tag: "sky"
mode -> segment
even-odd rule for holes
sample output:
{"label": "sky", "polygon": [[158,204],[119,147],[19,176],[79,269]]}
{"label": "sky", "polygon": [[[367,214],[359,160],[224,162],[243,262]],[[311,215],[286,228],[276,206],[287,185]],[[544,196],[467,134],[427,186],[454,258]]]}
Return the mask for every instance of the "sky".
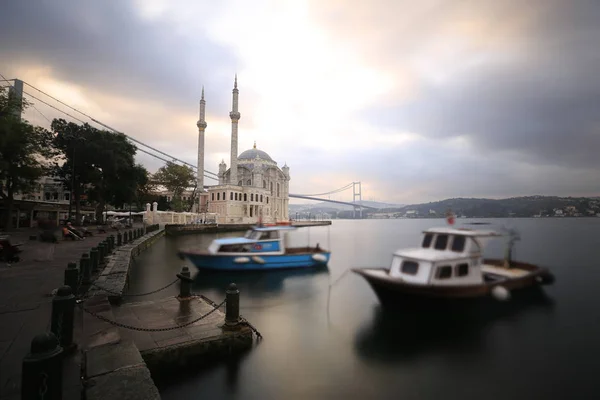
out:
{"label": "sky", "polygon": [[[102,1],[32,0],[6,2],[0,15],[0,72],[6,79],[19,78],[104,123],[170,155],[196,165],[198,102],[204,85],[207,110],[205,169],[216,173],[221,159],[230,165],[230,114],[234,74],[238,73],[239,101],[239,153],[256,144],[282,166],[290,166],[290,193],[301,194],[323,193],[360,180],[363,199],[400,204],[420,203],[455,197],[500,198],[527,195],[600,196],[600,51],[600,3],[593,0],[532,0],[527,2],[508,0],[415,1],[375,0],[368,2],[293,0],[214,1],[196,0],[110,0]],[[88,121],[26,85],[27,98],[35,105],[24,116],[34,124],[48,125],[46,118],[70,118],[35,99],[30,94]],[[137,160],[153,172],[165,163],[140,152]],[[352,201],[352,190],[329,196],[333,200]]]}

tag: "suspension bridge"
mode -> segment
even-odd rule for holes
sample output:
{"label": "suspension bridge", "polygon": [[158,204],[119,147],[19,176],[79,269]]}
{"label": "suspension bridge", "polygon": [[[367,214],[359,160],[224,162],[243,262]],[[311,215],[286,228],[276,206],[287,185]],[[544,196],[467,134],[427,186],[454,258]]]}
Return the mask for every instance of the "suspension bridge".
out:
{"label": "suspension bridge", "polygon": [[[62,117],[84,124],[95,125],[113,132],[122,134],[135,145],[139,151],[162,161],[188,166],[197,173],[197,166],[179,158],[168,154],[104,123],[84,112],[74,107],[46,92],[20,79],[7,79],[0,73],[0,89],[8,89],[12,96],[21,99],[28,99],[31,107],[50,125],[51,121],[36,105],[45,107],[53,113],[59,112]],[[363,209],[377,209],[370,206],[362,205],[361,182],[351,182],[337,189],[327,192],[315,194],[289,194],[290,198],[327,202],[345,205],[354,207],[354,214],[358,213],[361,218]],[[325,196],[329,196],[348,190],[352,187],[352,201],[333,200]],[[218,181],[218,174],[205,169],[204,174],[205,178]],[[35,121],[35,117],[29,119],[38,125],[45,125],[44,121]],[[204,185],[205,189],[216,185]],[[65,112],[64,108],[70,110]]]}

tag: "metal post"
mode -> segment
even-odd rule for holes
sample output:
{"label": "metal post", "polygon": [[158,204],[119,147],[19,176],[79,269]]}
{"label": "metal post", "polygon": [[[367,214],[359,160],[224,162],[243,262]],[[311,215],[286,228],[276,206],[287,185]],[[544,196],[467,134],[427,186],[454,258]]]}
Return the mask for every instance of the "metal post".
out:
{"label": "metal post", "polygon": [[226,291],[226,306],[225,325],[228,327],[236,327],[239,323],[239,291],[235,283],[231,283]]}
{"label": "metal post", "polygon": [[51,330],[58,340],[61,346],[66,350],[74,347],[73,339],[74,317],[75,299],[70,286],[63,286],[58,289],[56,296],[52,299]]}
{"label": "metal post", "polygon": [[105,250],[105,245],[102,241],[101,243],[99,243],[97,247],[98,251],[98,263],[99,265],[103,265],[104,264]]}
{"label": "metal post", "polygon": [[99,253],[97,248],[92,248],[90,251],[90,257],[91,269],[94,271],[98,269],[99,263]]}
{"label": "metal post", "polygon": [[87,253],[83,253],[80,260],[80,272],[82,276],[82,283],[87,284],[89,284],[91,280],[91,267],[92,269],[90,255]]}
{"label": "metal post", "polygon": [[130,243],[134,238],[133,239],[133,234],[132,230],[129,230],[128,233],[128,239]]}
{"label": "metal post", "polygon": [[123,244],[127,244],[128,242],[128,236],[127,231],[124,231],[123,234]]}
{"label": "metal post", "polygon": [[22,364],[21,391],[21,399],[25,400],[34,399],[62,399],[62,371],[63,351],[56,336],[53,333],[49,332],[34,337],[31,343],[30,351],[24,358]]}
{"label": "metal post", "polygon": [[70,262],[67,267],[64,273],[64,285],[67,285],[71,287],[73,292],[76,292],[78,283],[78,276],[79,272],[77,269],[77,264],[74,262]]}
{"label": "metal post", "polygon": [[117,238],[116,245],[119,247],[123,244],[122,239],[123,239],[122,237],[122,233],[120,232],[117,233]]}
{"label": "metal post", "polygon": [[181,272],[177,276],[180,280],[180,291],[179,298],[186,298],[191,296],[191,284],[193,281],[191,278],[191,274],[187,266],[183,266]]}

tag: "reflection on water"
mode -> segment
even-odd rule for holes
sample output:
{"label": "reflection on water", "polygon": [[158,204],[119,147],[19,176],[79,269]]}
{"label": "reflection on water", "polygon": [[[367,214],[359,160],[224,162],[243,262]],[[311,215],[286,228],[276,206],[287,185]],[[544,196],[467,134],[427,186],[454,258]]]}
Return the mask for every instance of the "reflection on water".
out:
{"label": "reflection on water", "polygon": [[[137,258],[130,276],[130,292],[142,294],[171,282],[184,264],[190,266],[194,280],[193,289],[218,303],[223,300],[227,286],[233,281],[239,286],[241,313],[263,334],[264,340],[246,354],[180,373],[177,381],[159,382],[162,399],[321,399],[388,398],[451,399],[480,398],[484,399],[585,398],[598,387],[596,374],[600,367],[600,321],[596,318],[599,299],[600,271],[597,267],[600,225],[600,219],[518,219],[509,222],[521,231],[522,241],[517,243],[517,258],[550,268],[557,278],[554,285],[519,296],[515,292],[508,303],[491,302],[479,308],[433,312],[416,311],[399,314],[383,312],[374,293],[364,279],[347,271],[353,267],[388,266],[394,249],[418,245],[420,231],[445,224],[445,220],[381,220],[335,221],[331,228],[292,231],[289,242],[294,245],[320,244],[331,249],[332,256],[327,269],[240,273],[203,272],[177,258],[176,251],[183,247],[206,248],[217,235],[194,235],[161,239]],[[137,301],[177,295],[178,284],[149,297],[128,299]],[[486,256],[493,258],[502,257],[502,248],[491,246]]]}
{"label": "reflection on water", "polygon": [[519,293],[513,293],[513,298],[507,302],[501,302],[488,298],[454,307],[411,309],[402,311],[385,309],[379,305],[375,306],[372,322],[358,331],[355,338],[355,352],[362,358],[368,361],[379,363],[402,363],[429,352],[470,352],[481,351],[486,341],[485,332],[494,324],[534,310],[548,312],[553,310],[554,303],[541,288],[536,287]]}
{"label": "reflection on water", "polygon": [[[272,298],[282,299],[285,289],[295,288],[294,297],[310,296],[314,294],[313,287],[315,283],[318,287],[322,283],[328,282],[329,276],[329,270],[327,266],[320,266],[315,268],[284,270],[236,272],[224,272],[199,270],[195,277],[192,290],[201,293],[205,293],[220,289],[224,291],[231,282],[235,283],[243,297],[242,306],[257,306]],[[286,302],[291,299],[285,298]]]}

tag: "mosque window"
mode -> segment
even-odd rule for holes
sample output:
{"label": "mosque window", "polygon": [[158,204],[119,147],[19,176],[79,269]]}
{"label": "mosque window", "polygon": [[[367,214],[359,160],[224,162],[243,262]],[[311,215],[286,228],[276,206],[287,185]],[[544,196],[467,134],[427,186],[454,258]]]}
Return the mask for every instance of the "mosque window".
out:
{"label": "mosque window", "polygon": [[266,198],[266,202],[268,205],[269,201],[269,199],[267,196]]}
{"label": "mosque window", "polygon": [[220,194],[221,193],[217,192],[217,200],[220,200]]}
{"label": "mosque window", "polygon": [[263,180],[263,188],[264,188],[268,187],[266,186],[266,182],[267,181]]}
{"label": "mosque window", "polygon": [[222,196],[223,200],[226,200],[226,194],[224,191]]}
{"label": "mosque window", "polygon": [[214,201],[214,196],[215,198],[214,193],[215,192],[211,193],[211,201]]}
{"label": "mosque window", "polygon": [[277,183],[277,197],[280,197],[280,185],[281,184]]}
{"label": "mosque window", "polygon": [[234,200],[237,201],[238,199],[238,195],[237,191],[234,195]]}
{"label": "mosque window", "polygon": [[248,194],[244,193],[244,199],[245,203],[247,200],[247,195]]}
{"label": "mosque window", "polygon": [[250,186],[251,185],[251,181],[249,178],[247,181],[247,185]]}
{"label": "mosque window", "polygon": [[272,183],[271,181],[270,186],[271,195],[273,195],[273,181]]}
{"label": "mosque window", "polygon": [[233,200],[233,192],[230,192],[230,200]]}
{"label": "mosque window", "polygon": [[238,186],[243,186],[243,180],[241,180],[238,182]]}
{"label": "mosque window", "polygon": [[263,200],[263,195],[260,195],[260,201],[262,204]]}
{"label": "mosque window", "polygon": [[250,194],[250,201],[254,201],[254,195],[252,194]]}

